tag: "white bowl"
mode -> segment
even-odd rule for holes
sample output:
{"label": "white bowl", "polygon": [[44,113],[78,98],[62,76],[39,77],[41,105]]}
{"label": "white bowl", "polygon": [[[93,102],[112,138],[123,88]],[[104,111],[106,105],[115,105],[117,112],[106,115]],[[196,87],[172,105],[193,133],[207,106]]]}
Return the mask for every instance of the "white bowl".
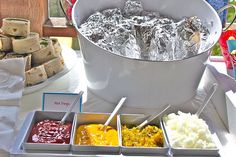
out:
{"label": "white bowl", "polygon": [[[132,59],[112,53],[96,45],[82,34],[81,33],[78,28],[90,15],[97,11],[100,11],[109,8],[123,8],[125,0],[78,0],[73,8],[72,15],[73,23],[77,30],[83,57],[84,65],[88,84],[88,88],[91,92],[107,101],[114,103],[118,101],[123,95],[128,97],[126,105],[142,108],[156,108],[154,107],[168,104],[179,105],[188,101],[195,95],[199,83],[206,66],[206,62],[210,53],[210,48],[199,54],[192,57],[181,60],[171,61],[148,61]],[[219,17],[215,10],[205,1],[201,0],[141,0],[144,10],[157,11],[165,15],[178,19],[191,16],[197,16],[204,22],[211,23],[210,29],[210,35],[207,41],[214,45],[219,38],[222,30],[222,25]]]}

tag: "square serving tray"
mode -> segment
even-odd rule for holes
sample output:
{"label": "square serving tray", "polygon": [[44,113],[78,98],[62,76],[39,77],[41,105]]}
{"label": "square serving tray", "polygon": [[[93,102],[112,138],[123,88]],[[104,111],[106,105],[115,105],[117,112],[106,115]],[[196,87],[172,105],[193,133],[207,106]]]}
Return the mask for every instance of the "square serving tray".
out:
{"label": "square serving tray", "polygon": [[[200,156],[198,155],[203,156],[218,156],[219,154],[219,149],[217,148],[208,149],[192,148],[176,148],[172,146],[170,141],[169,134],[168,130],[167,129],[164,121],[162,117],[161,121],[163,128],[164,133],[167,141],[168,141],[171,152],[175,155],[180,156]],[[213,137],[212,138],[213,140]]]}
{"label": "square serving tray", "polygon": [[34,113],[33,111],[33,116],[30,122],[29,128],[28,126],[26,130],[26,134],[24,137],[22,145],[23,149],[27,151],[37,150],[56,151],[69,151],[73,138],[72,140],[73,126],[75,125],[73,125],[75,117],[75,113],[70,113],[70,114],[67,119],[66,122],[70,122],[72,125],[72,127],[70,139],[70,143],[68,144],[57,144],[39,143],[31,143],[27,142],[28,139],[31,131],[34,125],[35,124],[40,121],[47,119],[52,120],[56,120],[60,121],[63,117],[65,113],[66,112],[59,112],[41,111],[35,111]]}
{"label": "square serving tray", "polygon": [[[164,142],[164,147],[131,147],[123,146],[122,144],[121,150],[122,154],[127,155],[139,154],[140,155],[155,155],[153,156],[162,155],[167,155],[169,149],[167,145],[167,143],[164,132],[163,130]],[[121,126],[119,128],[120,130],[122,125],[135,126],[137,126],[147,119],[147,116],[140,114],[120,114],[122,115],[118,115],[118,121]],[[153,120],[152,121],[149,125],[152,125],[157,126],[157,127],[162,129],[162,126],[159,118],[157,118]],[[121,133],[120,135],[120,139],[122,139],[122,130],[118,131]]]}
{"label": "square serving tray", "polygon": [[[120,154],[120,141],[118,146],[97,146],[83,145],[79,145],[75,144],[76,129],[81,125],[86,124],[104,124],[108,118],[110,114],[102,113],[80,113],[76,114],[76,120],[74,129],[73,136],[72,148],[71,148],[74,153],[87,154],[92,154],[96,153],[105,154]],[[117,124],[117,117],[115,116],[109,125],[116,129],[118,134],[117,137],[118,138],[119,138],[119,130],[118,128],[119,124]],[[121,141],[120,140],[120,139],[117,140]]]}

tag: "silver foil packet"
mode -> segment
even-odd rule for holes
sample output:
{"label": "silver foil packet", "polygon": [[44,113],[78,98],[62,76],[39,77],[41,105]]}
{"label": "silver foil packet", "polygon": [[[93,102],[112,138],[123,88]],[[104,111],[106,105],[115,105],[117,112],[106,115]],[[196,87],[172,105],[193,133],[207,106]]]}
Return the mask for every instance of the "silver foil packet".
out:
{"label": "silver foil packet", "polygon": [[195,16],[191,17],[187,17],[179,21],[168,17],[162,16],[157,12],[145,11],[140,1],[132,0],[127,0],[124,6],[123,10],[119,8],[108,9],[92,14],[80,27],[80,32],[99,46],[113,53],[125,56],[131,58],[162,61],[178,60],[190,57],[199,53],[200,46],[204,44],[209,34],[208,30],[203,25],[200,19]]}

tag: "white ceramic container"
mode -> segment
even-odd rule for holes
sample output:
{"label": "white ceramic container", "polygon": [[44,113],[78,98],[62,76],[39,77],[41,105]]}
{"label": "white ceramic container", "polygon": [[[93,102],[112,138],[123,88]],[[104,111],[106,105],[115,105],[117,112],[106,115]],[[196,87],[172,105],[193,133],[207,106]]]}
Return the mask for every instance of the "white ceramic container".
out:
{"label": "white ceramic container", "polygon": [[[164,132],[165,131],[163,131],[164,141],[164,146],[162,147],[133,147],[121,146],[121,153],[124,155],[132,155],[149,156],[147,155],[156,156],[163,156],[167,155],[169,149],[168,146]],[[119,131],[120,133],[120,138],[122,141],[122,127],[124,125],[129,126],[133,126],[131,127],[137,126],[142,123],[142,122],[148,118],[148,116],[146,116],[138,114],[120,114],[122,115],[118,115],[118,124],[120,124],[119,130],[120,128],[121,130]],[[159,118],[155,118],[149,125],[157,126],[163,130],[162,125],[161,124]]]}
{"label": "white ceramic container", "polygon": [[111,114],[105,113],[78,113],[76,116],[76,121],[74,125],[73,140],[71,150],[72,150],[74,154],[87,154],[91,155],[102,154],[106,154],[115,155],[120,154],[120,150],[121,140],[120,140],[118,135],[120,134],[118,127],[117,120],[117,116],[114,117],[109,125],[113,127],[113,128],[117,130],[117,137],[119,141],[119,145],[117,146],[103,146],[85,145],[79,145],[75,143],[76,133],[77,128],[81,125],[96,124],[104,124],[110,115]]}
{"label": "white ceramic container", "polygon": [[[167,129],[166,124],[162,118],[161,122],[163,127],[164,133],[165,131],[165,136],[169,144],[169,146],[171,149],[172,154],[174,154],[174,156],[205,156],[203,157],[208,156],[212,156],[216,157],[219,156],[219,149],[217,148],[204,148],[206,149],[200,148],[184,148],[174,147],[170,144],[174,141],[170,141],[170,135],[172,135],[171,131]],[[210,134],[212,133],[210,132],[209,132]]]}
{"label": "white ceramic container", "polygon": [[210,35],[207,41],[212,44],[208,49],[195,56],[181,60],[171,61],[148,61],[132,59],[109,52],[99,47],[82,35],[78,28],[90,15],[97,11],[116,7],[123,8],[125,0],[78,0],[73,8],[72,15],[74,25],[78,31],[78,36],[83,56],[84,65],[86,73],[89,90],[96,95],[110,102],[114,103],[118,101],[120,97],[125,96],[128,98],[126,104],[131,107],[146,108],[156,108],[154,107],[168,104],[177,105],[177,106],[190,100],[196,94],[196,90],[206,66],[206,62],[210,53],[210,49],[218,40],[222,31],[222,25],[218,15],[214,9],[204,0],[141,0],[144,10],[157,11],[164,15],[166,15],[178,19],[191,16],[197,16],[204,22],[211,23],[208,29],[210,30]]}
{"label": "white ceramic container", "polygon": [[30,125],[28,129],[27,127],[27,132],[23,142],[22,145],[23,149],[29,151],[39,150],[42,151],[67,151],[69,152],[71,144],[72,144],[72,137],[74,126],[73,124],[75,120],[75,113],[70,113],[66,121],[71,123],[72,125],[70,140],[70,143],[68,144],[63,144],[45,143],[31,143],[27,142],[31,131],[34,125],[40,121],[48,119],[51,120],[60,121],[63,117],[65,113],[66,112],[62,112],[44,111],[36,111],[33,113],[33,117],[30,123]]}

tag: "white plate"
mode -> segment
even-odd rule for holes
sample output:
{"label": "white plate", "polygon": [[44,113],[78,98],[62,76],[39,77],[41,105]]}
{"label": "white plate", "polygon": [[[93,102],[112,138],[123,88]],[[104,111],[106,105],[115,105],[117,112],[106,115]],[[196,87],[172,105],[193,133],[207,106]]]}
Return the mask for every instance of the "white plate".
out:
{"label": "white plate", "polygon": [[26,87],[24,88],[23,95],[29,94],[38,90],[46,86],[51,83],[60,78],[66,74],[73,68],[76,63],[77,54],[76,53],[73,49],[68,48],[64,46],[62,46],[62,55],[64,59],[65,65],[63,70],[55,75],[49,78],[43,82],[32,86]]}

